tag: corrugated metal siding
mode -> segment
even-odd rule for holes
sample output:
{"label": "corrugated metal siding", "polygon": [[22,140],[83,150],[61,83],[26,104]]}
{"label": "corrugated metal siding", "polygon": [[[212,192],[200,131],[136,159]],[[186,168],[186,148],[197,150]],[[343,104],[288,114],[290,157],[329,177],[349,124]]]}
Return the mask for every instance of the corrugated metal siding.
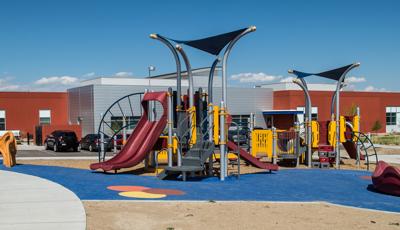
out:
{"label": "corrugated metal siding", "polygon": [[[70,97],[70,119],[74,124],[79,116],[83,117],[82,127],[83,135],[90,133],[97,132],[98,127],[101,119],[101,114],[105,112],[115,101],[129,94],[142,92],[146,89],[142,86],[92,85],[68,90]],[[261,110],[269,110],[273,109],[273,94],[272,90],[263,88],[227,88],[229,112],[233,115],[248,115],[251,113],[256,113],[256,122],[257,126],[265,127],[265,121]],[[221,88],[214,88],[214,104],[219,106],[221,99]],[[134,110],[134,115],[137,115],[140,109],[140,100],[132,97],[131,103]],[[126,116],[131,116],[129,105],[126,100],[125,103],[121,103],[124,113],[128,110]],[[168,87],[161,87],[153,86],[150,90],[157,91],[166,91]],[[112,112],[116,117],[122,115],[117,105]],[[186,93],[187,87],[183,87],[182,91]]]}
{"label": "corrugated metal siding", "polygon": [[69,100],[69,120],[71,124],[77,124],[79,116],[82,120],[81,122],[82,132],[82,136],[94,132],[94,115],[93,111],[94,106],[93,93],[93,85],[88,85],[90,86],[86,86],[74,88],[68,90]]}

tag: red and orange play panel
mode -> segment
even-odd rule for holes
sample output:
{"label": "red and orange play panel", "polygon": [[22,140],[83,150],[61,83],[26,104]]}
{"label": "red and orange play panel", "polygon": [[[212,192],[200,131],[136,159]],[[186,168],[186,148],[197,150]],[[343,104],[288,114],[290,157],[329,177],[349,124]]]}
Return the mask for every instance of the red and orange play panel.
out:
{"label": "red and orange play panel", "polygon": [[169,195],[182,195],[186,194],[186,193],[180,190],[168,189],[155,188],[151,188],[143,186],[130,186],[125,185],[121,186],[108,186],[107,189],[120,192],[118,194],[121,196],[133,198],[152,199],[156,199],[163,198]]}

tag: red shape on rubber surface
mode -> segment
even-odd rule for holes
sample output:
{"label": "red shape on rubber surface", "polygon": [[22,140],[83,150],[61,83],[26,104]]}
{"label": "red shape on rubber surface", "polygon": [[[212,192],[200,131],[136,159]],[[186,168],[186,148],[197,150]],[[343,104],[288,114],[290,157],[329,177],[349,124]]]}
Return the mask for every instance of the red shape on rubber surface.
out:
{"label": "red shape on rubber surface", "polygon": [[108,186],[107,189],[115,191],[123,192],[136,191],[143,191],[151,188],[147,187],[141,186]]}
{"label": "red shape on rubber surface", "polygon": [[143,191],[143,192],[155,194],[159,194],[172,195],[182,195],[186,194],[186,193],[180,190],[168,189],[163,189],[152,188],[144,190]]}

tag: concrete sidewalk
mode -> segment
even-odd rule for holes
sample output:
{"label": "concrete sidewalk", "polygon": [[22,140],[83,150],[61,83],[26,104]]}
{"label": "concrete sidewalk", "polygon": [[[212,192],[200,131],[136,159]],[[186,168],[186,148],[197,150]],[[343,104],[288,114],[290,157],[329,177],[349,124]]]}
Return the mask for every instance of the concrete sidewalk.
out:
{"label": "concrete sidewalk", "polygon": [[84,230],[86,227],[86,216],[84,208],[79,198],[74,193],[62,186],[48,180],[33,176],[23,174],[0,170],[0,225],[0,229],[5,230],[14,230],[37,229],[45,230],[49,229],[66,230]]}

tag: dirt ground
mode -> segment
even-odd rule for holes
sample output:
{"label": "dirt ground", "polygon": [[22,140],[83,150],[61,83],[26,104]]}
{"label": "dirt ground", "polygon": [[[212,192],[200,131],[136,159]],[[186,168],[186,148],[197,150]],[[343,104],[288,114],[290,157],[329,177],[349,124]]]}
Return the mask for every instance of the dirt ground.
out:
{"label": "dirt ground", "polygon": [[261,229],[272,229],[276,230],[287,229],[307,230],[312,229],[355,229],[370,230],[400,229],[400,214],[395,214],[371,211],[332,205],[327,203],[279,203],[257,202],[174,202],[122,202],[116,201],[104,202],[83,201],[87,215],[87,230],[118,229],[158,229],[170,230],[187,229],[205,229],[209,230],[232,229],[250,229],[254,230]]}

